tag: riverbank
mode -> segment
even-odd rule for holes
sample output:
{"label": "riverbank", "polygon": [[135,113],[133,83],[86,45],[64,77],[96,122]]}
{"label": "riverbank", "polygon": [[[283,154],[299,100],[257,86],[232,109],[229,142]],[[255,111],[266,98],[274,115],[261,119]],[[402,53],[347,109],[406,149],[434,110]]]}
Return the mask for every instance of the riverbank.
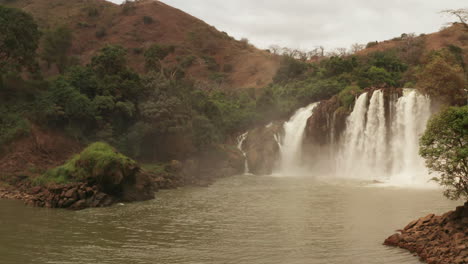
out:
{"label": "riverbank", "polygon": [[[118,166],[114,169],[110,168],[98,170],[93,169],[80,180],[63,183],[51,181],[49,176],[54,170],[41,174],[16,173],[10,176],[0,178],[0,199],[12,199],[25,201],[26,205],[50,208],[60,208],[78,210],[93,207],[104,207],[121,202],[133,202],[154,199],[156,191],[163,189],[172,189],[184,186],[208,186],[218,179],[243,173],[243,155],[236,149],[226,145],[222,145],[195,158],[182,162],[174,160],[166,164],[158,164],[141,167],[135,163],[130,163],[125,166]],[[54,169],[60,177],[63,167]],[[90,162],[75,161],[75,164],[86,165]]]}
{"label": "riverbank", "polygon": [[455,211],[451,211],[439,216],[431,214],[411,222],[402,230],[386,239],[384,243],[385,245],[398,247],[409,250],[412,253],[416,254],[424,261],[430,264],[468,264],[468,202],[461,206],[457,207]]}

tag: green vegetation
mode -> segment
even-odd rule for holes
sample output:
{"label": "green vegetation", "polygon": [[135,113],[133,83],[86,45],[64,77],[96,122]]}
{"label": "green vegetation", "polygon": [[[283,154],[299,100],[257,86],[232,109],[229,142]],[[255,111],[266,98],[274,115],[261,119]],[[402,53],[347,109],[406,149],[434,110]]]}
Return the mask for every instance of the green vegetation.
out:
{"label": "green vegetation", "polygon": [[432,52],[428,57],[428,61],[419,73],[418,77],[417,88],[435,98],[439,99],[444,103],[451,105],[458,104],[464,104],[466,96],[464,89],[466,85],[466,71],[463,59],[461,58],[460,51],[452,46],[452,50],[448,49]]}
{"label": "green vegetation", "polygon": [[420,141],[420,155],[425,158],[427,167],[432,171],[439,174],[433,179],[446,188],[444,195],[449,198],[455,200],[463,198],[468,200],[468,105],[461,107],[451,107],[441,112],[430,120],[426,131]]}
{"label": "green vegetation", "polygon": [[19,71],[24,67],[25,67],[33,71],[36,66],[35,58],[40,36],[40,33],[36,24],[30,15],[18,9],[4,7],[0,5],[0,77],[8,71]]}
{"label": "green vegetation", "polygon": [[57,67],[60,73],[64,73],[65,69],[69,64],[69,59],[68,52],[71,47],[72,41],[72,34],[71,30],[65,27],[59,27],[54,30],[49,31],[44,35],[43,40],[44,42],[43,47],[42,58],[46,61],[49,68],[52,64],[56,64]]}
{"label": "green vegetation", "polygon": [[91,181],[98,184],[107,183],[116,184],[122,182],[125,178],[133,176],[138,168],[135,161],[119,153],[106,143],[98,142],[90,145],[79,154],[76,155],[64,164],[48,171],[42,175],[33,179],[33,183],[36,185],[44,185],[52,183],[62,184],[84,180]]}
{"label": "green vegetation", "polygon": [[[85,145],[97,141],[106,142],[132,158],[152,162],[166,162],[173,159],[183,159],[210,150],[250,127],[288,116],[296,109],[312,102],[337,97],[341,111],[350,111],[357,95],[367,88],[388,88],[416,84],[420,89],[433,96],[451,94],[457,103],[463,98],[463,76],[466,72],[463,50],[455,46],[423,56],[424,41],[417,40],[410,34],[402,35],[395,49],[362,54],[323,57],[323,51],[316,62],[309,62],[306,55],[293,52],[281,56],[281,64],[273,83],[262,89],[222,89],[234,67],[225,58],[220,66],[216,52],[218,40],[231,38],[213,29],[206,30],[196,25],[187,37],[191,46],[174,46],[155,43],[148,48],[134,47],[130,50],[118,45],[107,45],[92,55],[89,65],[79,66],[69,55],[73,40],[73,32],[65,27],[53,28],[45,32],[40,50],[37,49],[40,35],[36,24],[30,16],[19,10],[0,7],[0,35],[5,37],[0,38],[1,73],[0,92],[0,144],[5,145],[9,142],[28,133],[32,123],[65,132]],[[38,70],[35,52],[40,52],[43,65],[56,65],[59,71],[57,75],[44,80]],[[128,52],[144,55],[146,73],[140,74],[130,67],[127,58]],[[202,82],[195,82],[184,78],[190,67],[195,67],[202,63],[207,71]],[[121,12],[131,16],[136,4],[130,1],[121,6]],[[96,7],[88,10],[88,16],[101,18],[105,13]],[[105,28],[98,24],[95,28],[98,39],[107,35]],[[152,24],[152,17],[140,17],[140,23]],[[66,181],[64,174],[58,173],[52,178]],[[27,69],[37,71],[34,76],[25,75]],[[90,25],[77,23],[92,30]],[[242,45],[249,47],[248,41],[244,41]]]}

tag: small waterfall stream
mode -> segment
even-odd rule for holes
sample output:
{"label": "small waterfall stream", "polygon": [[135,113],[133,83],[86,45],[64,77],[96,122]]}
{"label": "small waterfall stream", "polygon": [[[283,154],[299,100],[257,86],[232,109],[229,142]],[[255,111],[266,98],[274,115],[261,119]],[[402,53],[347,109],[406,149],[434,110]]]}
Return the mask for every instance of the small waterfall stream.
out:
{"label": "small waterfall stream", "polygon": [[248,132],[246,132],[238,137],[238,143],[237,148],[240,150],[244,157],[244,174],[249,174],[250,172],[248,164],[247,154],[246,153],[243,149],[243,144],[246,139],[248,135]]}
{"label": "small waterfall stream", "polygon": [[280,141],[279,139],[280,153],[280,163],[275,174],[282,175],[303,175],[305,171],[302,165],[302,146],[307,120],[312,114],[314,109],[319,103],[313,103],[296,111],[294,115],[290,119],[290,120],[284,123],[284,134]]}

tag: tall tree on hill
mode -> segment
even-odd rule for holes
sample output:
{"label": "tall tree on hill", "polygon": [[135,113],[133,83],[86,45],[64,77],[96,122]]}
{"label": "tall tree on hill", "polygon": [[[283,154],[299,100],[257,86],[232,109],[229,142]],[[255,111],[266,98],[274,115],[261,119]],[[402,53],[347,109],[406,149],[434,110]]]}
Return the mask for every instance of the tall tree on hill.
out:
{"label": "tall tree on hill", "polygon": [[460,9],[451,9],[443,10],[442,13],[448,14],[456,17],[459,21],[465,28],[468,32],[468,9],[466,8],[462,8]]}
{"label": "tall tree on hill", "polygon": [[18,9],[0,6],[0,76],[9,71],[20,70],[25,67],[32,69],[35,64],[36,50],[38,46],[38,42],[40,37],[40,33],[37,25],[31,15],[28,14]]}

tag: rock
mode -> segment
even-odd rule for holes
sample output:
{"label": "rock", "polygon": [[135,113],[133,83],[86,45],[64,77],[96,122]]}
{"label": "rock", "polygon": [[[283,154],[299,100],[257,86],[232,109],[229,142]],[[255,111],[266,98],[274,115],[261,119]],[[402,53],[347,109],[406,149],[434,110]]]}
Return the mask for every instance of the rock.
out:
{"label": "rock", "polygon": [[396,233],[385,240],[384,245],[393,246],[398,246],[401,239],[400,240],[400,235],[397,233]]}
{"label": "rock", "polygon": [[75,196],[76,190],[77,189],[72,189],[68,190],[67,192],[65,192],[64,196],[67,198],[71,198]]}
{"label": "rock", "polygon": [[406,249],[413,253],[417,253],[420,258],[428,263],[441,264],[468,264],[468,229],[463,221],[465,212],[468,208],[466,205],[441,216],[437,216],[430,214],[417,220],[410,222],[401,232],[401,234],[395,234],[386,239],[384,244],[390,246],[395,246]]}
{"label": "rock", "polygon": [[[243,144],[243,149],[246,154],[249,168],[251,173],[258,175],[264,175],[271,174],[274,167],[279,157],[279,147],[275,137],[278,137],[283,131],[283,127],[281,122],[274,122],[271,126],[259,127],[250,131]],[[241,165],[243,168],[243,158]]]}
{"label": "rock", "polygon": [[87,200],[80,200],[72,204],[69,208],[69,209],[76,210],[81,210],[86,208],[87,206],[88,208],[86,201]]}

